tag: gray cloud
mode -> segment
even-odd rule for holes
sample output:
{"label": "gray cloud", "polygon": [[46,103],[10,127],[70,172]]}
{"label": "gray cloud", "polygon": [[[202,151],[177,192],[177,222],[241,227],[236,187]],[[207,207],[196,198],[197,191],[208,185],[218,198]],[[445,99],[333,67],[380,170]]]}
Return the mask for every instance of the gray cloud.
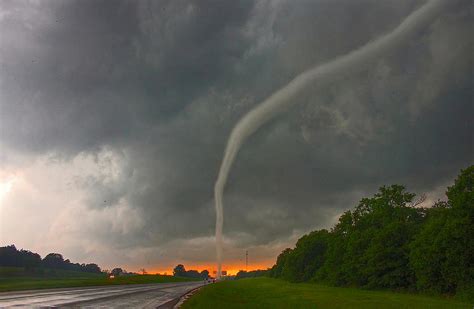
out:
{"label": "gray cloud", "polygon": [[[173,255],[183,258],[191,251],[198,261],[213,260],[213,248],[201,256],[188,242],[189,252],[181,246],[187,242],[212,237],[214,228],[213,187],[228,133],[239,117],[264,98],[304,69],[343,54],[388,31],[423,2],[419,1],[234,1],[230,2],[150,1],[1,1],[0,19],[0,160],[2,168],[23,169],[28,163],[50,155],[66,166],[84,154],[91,155],[102,172],[72,176],[72,187],[86,193],[80,198],[81,204],[91,215],[76,219],[90,228],[81,236],[112,250],[144,250],[152,262],[173,261]],[[258,247],[262,258],[271,258],[283,245],[291,245],[295,235],[315,228],[330,227],[338,214],[383,184],[402,183],[418,193],[436,191],[452,179],[459,169],[472,163],[472,50],[472,10],[466,9],[469,1],[460,1],[417,38],[381,61],[374,67],[318,92],[309,89],[299,97],[301,105],[267,125],[244,146],[231,173],[225,195],[226,205],[225,230],[228,254],[236,254],[231,248]],[[70,245],[65,250],[79,258],[84,253]],[[73,213],[66,212],[60,222],[69,221]],[[209,248],[209,239],[201,245]]]}

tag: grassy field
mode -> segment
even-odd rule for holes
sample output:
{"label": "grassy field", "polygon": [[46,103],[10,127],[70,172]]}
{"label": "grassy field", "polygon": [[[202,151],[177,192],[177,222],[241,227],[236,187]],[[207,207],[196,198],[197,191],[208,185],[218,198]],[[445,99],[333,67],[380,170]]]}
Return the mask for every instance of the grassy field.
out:
{"label": "grassy field", "polygon": [[200,290],[185,303],[183,308],[288,308],[398,308],[428,308],[432,309],[439,308],[474,308],[470,304],[448,299],[430,297],[410,294],[364,290],[347,288],[339,288],[313,284],[295,284],[280,280],[267,278],[254,278],[256,279],[229,280],[206,286]]}
{"label": "grassy field", "polygon": [[110,280],[106,275],[62,270],[45,270],[33,273],[27,272],[22,268],[10,267],[0,267],[0,291],[9,291],[33,289],[56,288],[87,286],[117,285],[122,284],[135,284],[154,283],[175,282],[190,281],[186,278],[179,278],[171,276],[155,275],[139,275],[121,276]]}

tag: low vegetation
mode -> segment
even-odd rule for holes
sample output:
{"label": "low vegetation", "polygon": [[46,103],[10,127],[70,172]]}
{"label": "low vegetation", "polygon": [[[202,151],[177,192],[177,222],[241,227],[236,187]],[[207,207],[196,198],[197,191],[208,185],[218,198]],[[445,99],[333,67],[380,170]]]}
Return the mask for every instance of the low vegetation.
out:
{"label": "low vegetation", "polygon": [[278,279],[264,278],[251,278],[239,280],[229,280],[206,286],[185,302],[183,308],[224,308],[228,309],[235,308],[314,308],[322,309],[327,308],[362,308],[366,309],[391,308],[428,308],[432,309],[441,308],[472,308],[472,305],[455,300],[409,294],[383,291],[372,291],[350,288],[331,287],[317,284],[301,283],[292,283]]}

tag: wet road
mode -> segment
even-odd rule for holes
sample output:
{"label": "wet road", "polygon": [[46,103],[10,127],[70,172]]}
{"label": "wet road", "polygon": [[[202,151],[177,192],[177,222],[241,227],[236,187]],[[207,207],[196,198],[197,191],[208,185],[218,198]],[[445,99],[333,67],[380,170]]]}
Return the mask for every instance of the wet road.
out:
{"label": "wet road", "polygon": [[54,307],[93,308],[155,308],[168,302],[182,295],[188,291],[198,287],[204,284],[204,282],[182,282],[180,283],[169,283],[130,285],[91,287],[59,289],[37,290],[18,292],[4,292],[0,293],[0,308],[19,307],[37,308]]}

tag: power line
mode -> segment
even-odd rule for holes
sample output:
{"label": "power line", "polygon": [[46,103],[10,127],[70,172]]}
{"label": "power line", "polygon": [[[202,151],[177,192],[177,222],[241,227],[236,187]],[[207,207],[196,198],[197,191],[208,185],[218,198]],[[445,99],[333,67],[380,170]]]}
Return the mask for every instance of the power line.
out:
{"label": "power line", "polygon": [[248,271],[248,250],[246,250],[246,271]]}

